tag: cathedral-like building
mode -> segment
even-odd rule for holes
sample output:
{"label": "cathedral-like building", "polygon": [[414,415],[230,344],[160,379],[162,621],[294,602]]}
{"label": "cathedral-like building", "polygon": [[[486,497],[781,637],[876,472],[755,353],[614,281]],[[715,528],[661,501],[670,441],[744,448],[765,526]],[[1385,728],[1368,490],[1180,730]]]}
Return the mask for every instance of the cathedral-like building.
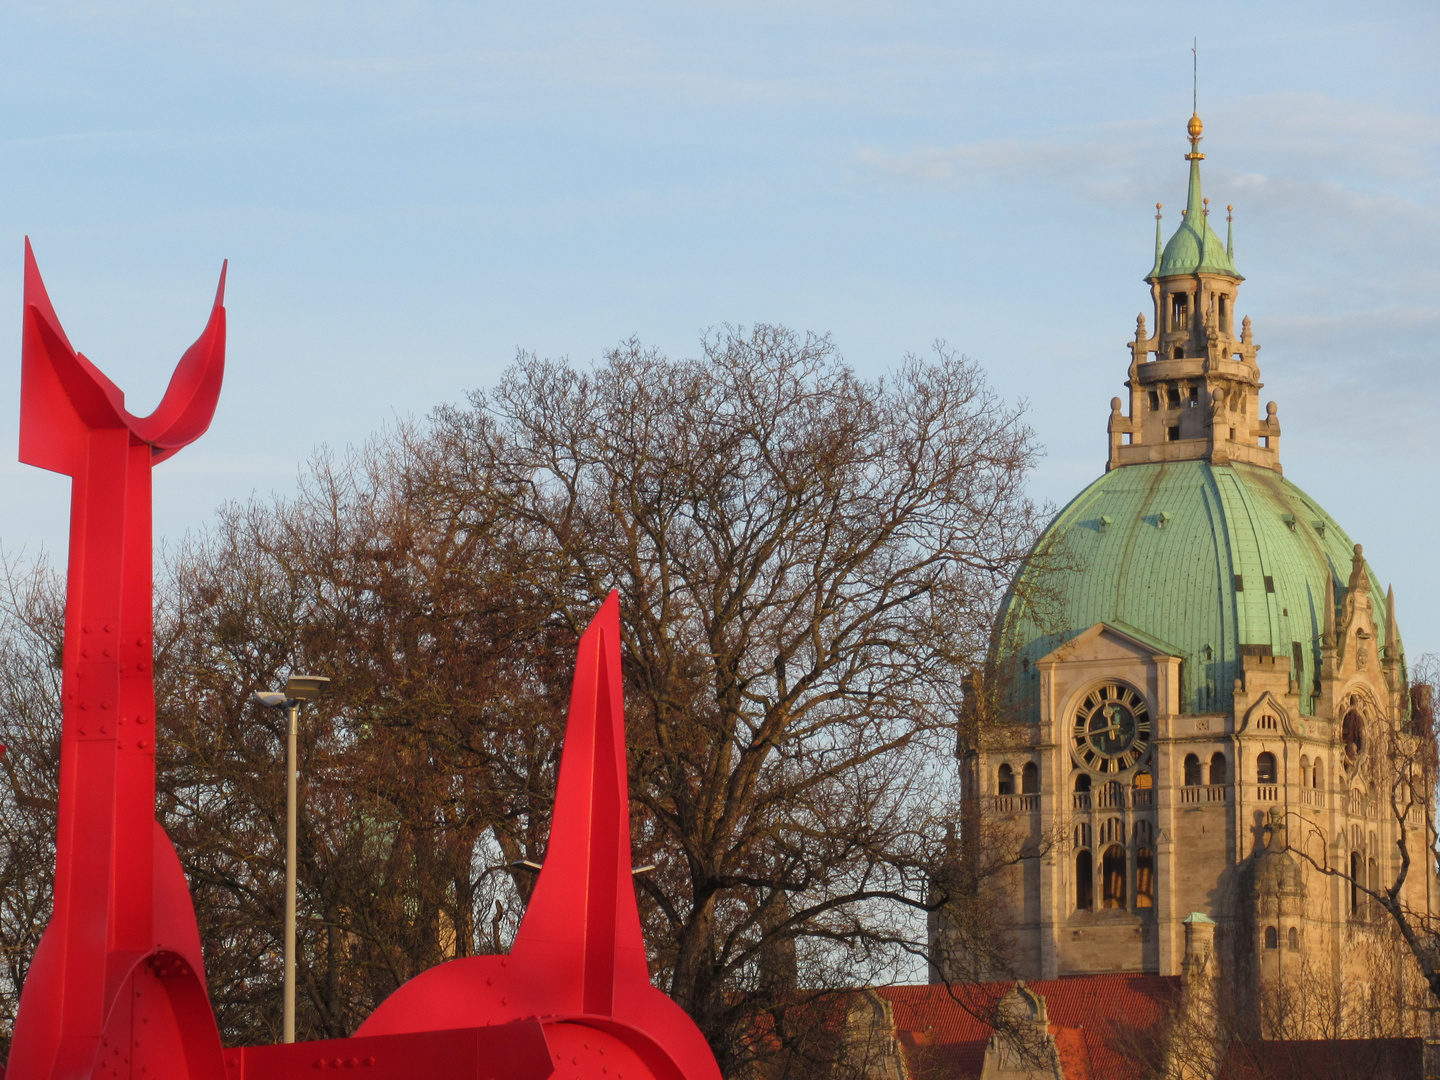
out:
{"label": "cathedral-like building", "polygon": [[[993,887],[1012,941],[1013,975],[1032,981],[1100,973],[1179,975],[1189,964],[1210,964],[1231,1000],[1258,1001],[1269,985],[1305,973],[1334,987],[1377,977],[1372,961],[1389,922],[1356,884],[1390,885],[1400,863],[1390,789],[1396,762],[1418,746],[1410,732],[1407,672],[1393,602],[1347,531],[1282,473],[1277,405],[1263,402],[1258,353],[1249,318],[1236,319],[1239,287],[1230,222],[1222,242],[1201,189],[1201,120],[1189,121],[1189,188],[1178,229],[1163,243],[1159,205],[1150,289],[1154,322],[1141,315],[1130,347],[1126,397],[1110,401],[1107,471],[1060,511],[1006,598],[988,680],[992,719],[960,749],[963,785],[982,822],[1013,835],[1022,854]],[[1406,887],[1407,902],[1417,912],[1435,912],[1440,902],[1421,838]],[[1431,797],[1407,819],[1423,831]]]}

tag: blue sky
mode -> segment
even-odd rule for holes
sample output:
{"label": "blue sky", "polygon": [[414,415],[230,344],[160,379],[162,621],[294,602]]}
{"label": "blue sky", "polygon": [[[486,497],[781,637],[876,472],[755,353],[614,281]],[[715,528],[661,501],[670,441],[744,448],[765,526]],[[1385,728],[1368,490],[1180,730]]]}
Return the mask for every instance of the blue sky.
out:
{"label": "blue sky", "polygon": [[[1025,399],[1048,455],[1034,481],[1035,494],[1062,504],[1103,468],[1108,400],[1121,391],[1134,316],[1146,306],[1155,201],[1165,202],[1169,233],[1183,201],[1192,35],[1199,37],[1206,190],[1216,205],[1235,203],[1241,313],[1252,316],[1267,390],[1279,404],[1286,472],[1361,540],[1382,581],[1394,581],[1408,652],[1440,651],[1437,332],[1440,328],[1440,85],[1433,72],[1440,17],[1431,4],[813,4],[580,4],[8,3],[0,9],[0,253],[0,309],[13,311],[10,379],[0,379],[0,447],[16,445],[21,241],[29,233],[69,337],[129,391],[132,411],[147,411],[204,318],[222,257],[231,259],[228,383],[211,433],[157,471],[156,526],[169,538],[204,524],[220,500],[291,489],[298,464],[323,443],[340,450],[398,415],[416,415],[492,381],[519,347],[586,360],[633,333],[676,354],[691,354],[706,327],[768,320],[833,334],[845,357],[869,374],[939,338],[981,361],[1004,396]],[[4,453],[0,536],[6,550],[63,552],[68,495],[62,479],[20,466]]]}

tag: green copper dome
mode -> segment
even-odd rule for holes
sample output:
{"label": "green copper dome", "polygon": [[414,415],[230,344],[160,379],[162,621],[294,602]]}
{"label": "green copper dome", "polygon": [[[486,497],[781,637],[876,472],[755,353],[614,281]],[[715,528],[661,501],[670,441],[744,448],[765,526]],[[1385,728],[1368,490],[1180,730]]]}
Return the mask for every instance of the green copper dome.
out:
{"label": "green copper dome", "polygon": [[[1229,711],[1243,649],[1300,660],[1301,712],[1313,715],[1313,695],[1320,654],[1327,580],[1334,583],[1337,604],[1344,597],[1355,548],[1349,536],[1300,489],[1269,468],[1191,460],[1168,463],[1136,464],[1110,470],[1078,495],[1050,524],[1040,545],[1055,542],[1062,569],[1023,571],[1004,602],[999,642],[1006,669],[1021,680],[1038,681],[1037,661],[1077,633],[1103,621],[1181,657],[1181,710],[1187,714]],[[1378,613],[1384,610],[1384,593],[1367,565]],[[1022,697],[1034,706],[1039,696],[1026,685]],[[1389,628],[1380,625],[1378,647],[1386,647]]]}
{"label": "green copper dome", "polygon": [[1220,274],[1243,280],[1234,265],[1230,245],[1222,241],[1210,226],[1201,189],[1199,155],[1191,154],[1190,177],[1186,211],[1181,224],[1165,246],[1149,276],[1156,277],[1202,273]]}

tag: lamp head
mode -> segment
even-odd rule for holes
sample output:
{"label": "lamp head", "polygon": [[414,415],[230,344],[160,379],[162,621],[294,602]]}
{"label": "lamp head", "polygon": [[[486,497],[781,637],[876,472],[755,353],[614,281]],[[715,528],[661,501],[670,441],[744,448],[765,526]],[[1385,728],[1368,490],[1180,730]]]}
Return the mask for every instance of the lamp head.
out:
{"label": "lamp head", "polygon": [[328,677],[293,674],[287,679],[285,694],[290,698],[297,701],[307,701],[318,697],[327,687],[330,681]]}
{"label": "lamp head", "polygon": [[253,695],[255,700],[262,705],[268,708],[278,708],[283,707],[286,703],[287,699],[285,693],[271,692],[257,692]]}

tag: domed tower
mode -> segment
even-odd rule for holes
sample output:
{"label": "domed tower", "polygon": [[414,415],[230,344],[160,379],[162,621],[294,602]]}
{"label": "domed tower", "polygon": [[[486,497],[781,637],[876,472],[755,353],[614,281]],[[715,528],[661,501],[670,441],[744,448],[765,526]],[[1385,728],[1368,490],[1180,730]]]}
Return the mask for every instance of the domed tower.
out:
{"label": "domed tower", "polygon": [[[1214,920],[1221,975],[1281,969],[1265,953],[1293,948],[1337,979],[1344,975],[1351,944],[1378,924],[1341,879],[1320,874],[1295,854],[1276,854],[1260,871],[1250,863],[1270,851],[1272,814],[1290,825],[1288,845],[1330,866],[1371,865],[1380,877],[1393,871],[1395,823],[1384,800],[1372,796],[1383,778],[1385,733],[1401,730],[1407,699],[1405,663],[1393,605],[1350,536],[1312,498],[1282,476],[1276,405],[1260,406],[1261,377],[1248,317],[1235,330],[1239,285],[1229,220],[1224,244],[1213,229],[1201,184],[1201,120],[1189,122],[1189,190],[1179,226],[1164,245],[1157,213],[1155,261],[1149,273],[1154,333],[1142,314],[1130,347],[1128,412],[1112,400],[1106,472],[1060,511],[1006,596],[989,671],[972,683],[970,701],[990,718],[960,751],[964,789],[985,822],[1012,830],[1025,853],[998,891],[1013,935],[1015,974],[1032,979],[1117,970],[1179,975],[1184,957],[1184,920],[1195,912]],[[1434,876],[1419,872],[1411,878],[1415,907],[1435,911]],[[1256,899],[1256,882],[1269,889],[1279,881],[1283,903]]]}

